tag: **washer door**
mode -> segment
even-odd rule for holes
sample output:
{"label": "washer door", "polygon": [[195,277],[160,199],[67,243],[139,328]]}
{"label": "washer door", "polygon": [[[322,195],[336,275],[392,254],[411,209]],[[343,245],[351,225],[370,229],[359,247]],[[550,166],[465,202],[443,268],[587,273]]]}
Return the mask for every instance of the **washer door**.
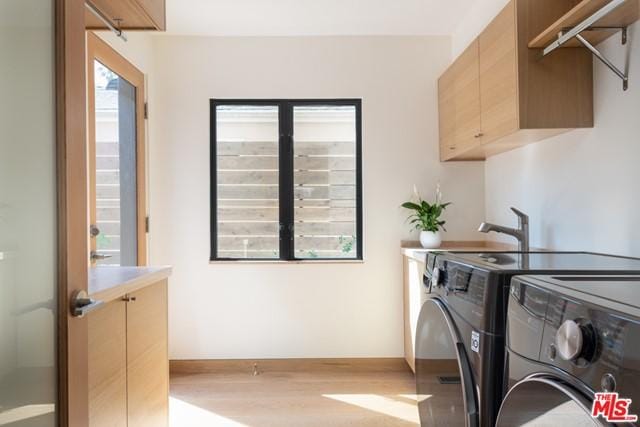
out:
{"label": "washer door", "polygon": [[540,377],[530,377],[519,382],[511,388],[504,400],[497,419],[496,427],[589,427],[610,425],[590,416],[591,401],[580,392],[560,380],[542,376]]}
{"label": "washer door", "polygon": [[422,426],[460,426],[474,427],[478,425],[478,408],[472,372],[466,352],[456,327],[445,305],[437,298],[426,300],[421,309],[416,334],[416,377],[419,413]]}

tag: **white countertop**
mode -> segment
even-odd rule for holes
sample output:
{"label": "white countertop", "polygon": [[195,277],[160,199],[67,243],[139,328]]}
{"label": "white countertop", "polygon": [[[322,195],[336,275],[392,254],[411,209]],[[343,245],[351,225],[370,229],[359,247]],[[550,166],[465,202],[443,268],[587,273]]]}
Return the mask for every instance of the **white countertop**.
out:
{"label": "white countertop", "polygon": [[88,293],[91,298],[108,302],[120,298],[126,294],[130,293],[165,279],[171,275],[172,268],[168,266],[148,267],[130,267],[108,266],[100,266],[89,269],[89,276]]}

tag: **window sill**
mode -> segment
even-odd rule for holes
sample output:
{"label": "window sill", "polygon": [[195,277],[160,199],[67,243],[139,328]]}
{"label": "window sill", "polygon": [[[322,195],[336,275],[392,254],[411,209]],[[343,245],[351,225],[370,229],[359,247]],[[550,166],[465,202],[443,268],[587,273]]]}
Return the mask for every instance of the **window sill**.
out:
{"label": "window sill", "polygon": [[293,260],[289,261],[285,260],[247,260],[242,259],[238,260],[210,260],[208,263],[212,265],[217,264],[285,264],[283,265],[290,264],[364,264],[365,260]]}

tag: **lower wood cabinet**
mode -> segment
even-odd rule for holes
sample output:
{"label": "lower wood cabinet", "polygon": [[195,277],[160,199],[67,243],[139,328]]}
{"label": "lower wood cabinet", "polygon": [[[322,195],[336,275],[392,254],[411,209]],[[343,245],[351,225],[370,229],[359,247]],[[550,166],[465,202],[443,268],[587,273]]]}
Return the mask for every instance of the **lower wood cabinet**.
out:
{"label": "lower wood cabinet", "polygon": [[123,301],[113,301],[88,316],[89,338],[89,397],[90,427],[127,427],[127,338],[126,312],[127,304]]}
{"label": "lower wood cabinet", "polygon": [[403,266],[404,282],[403,286],[404,302],[404,342],[405,358],[411,369],[415,372],[415,341],[418,319],[422,305],[427,297],[423,289],[422,280],[426,267],[426,263],[418,260],[409,256],[403,256]]}
{"label": "lower wood cabinet", "polygon": [[90,427],[166,427],[168,423],[168,406],[169,384],[167,306],[167,280],[148,286],[117,300],[108,303],[103,307],[88,316],[89,338],[89,393]]}
{"label": "lower wood cabinet", "polygon": [[130,427],[159,427],[167,425],[168,415],[169,374],[168,357],[167,324],[167,287],[165,283],[144,288],[129,297],[136,300],[127,303],[127,361],[128,383],[128,418]]}

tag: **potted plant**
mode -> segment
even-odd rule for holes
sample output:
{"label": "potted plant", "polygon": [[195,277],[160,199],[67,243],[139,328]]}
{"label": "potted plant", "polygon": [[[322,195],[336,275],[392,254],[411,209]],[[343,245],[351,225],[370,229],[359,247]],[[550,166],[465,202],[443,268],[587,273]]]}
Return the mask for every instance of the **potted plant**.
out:
{"label": "potted plant", "polygon": [[442,203],[442,196],[439,183],[436,189],[436,198],[435,202],[431,204],[421,198],[414,186],[414,194],[417,202],[410,201],[402,204],[403,208],[413,211],[407,219],[415,230],[420,230],[420,242],[423,248],[428,248],[430,249],[437,248],[441,245],[442,241],[440,230],[446,231],[444,226],[446,222],[440,218],[451,202]]}

